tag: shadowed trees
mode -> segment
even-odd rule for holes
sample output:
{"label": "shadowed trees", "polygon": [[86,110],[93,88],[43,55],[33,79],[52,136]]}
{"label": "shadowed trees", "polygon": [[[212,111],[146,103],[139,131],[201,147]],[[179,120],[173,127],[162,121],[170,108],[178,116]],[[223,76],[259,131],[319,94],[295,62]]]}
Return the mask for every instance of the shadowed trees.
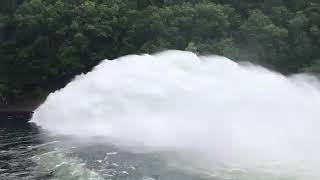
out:
{"label": "shadowed trees", "polygon": [[318,0],[305,1],[301,0],[288,1],[284,0],[259,1],[255,0],[114,0],[1,0],[0,7],[0,97],[7,100],[22,97],[27,93],[41,94],[48,91],[49,87],[56,82],[66,82],[75,75],[87,71],[104,59],[112,59],[119,56],[134,53],[150,53],[168,49],[176,49],[193,51],[200,54],[219,54],[237,60],[246,60],[272,68],[285,74],[301,72],[320,73],[320,5]]}

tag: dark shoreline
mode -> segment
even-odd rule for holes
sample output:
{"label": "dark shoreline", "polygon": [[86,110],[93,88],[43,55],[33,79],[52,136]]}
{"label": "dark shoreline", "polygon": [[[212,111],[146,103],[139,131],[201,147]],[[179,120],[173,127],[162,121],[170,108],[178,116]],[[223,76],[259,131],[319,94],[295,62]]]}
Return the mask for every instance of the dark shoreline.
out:
{"label": "dark shoreline", "polygon": [[23,110],[14,109],[10,109],[4,110],[6,109],[0,109],[0,119],[3,121],[7,121],[9,122],[14,121],[28,122],[32,117],[34,112],[33,111]]}
{"label": "dark shoreline", "polygon": [[7,105],[1,104],[0,107],[0,122],[4,121],[9,122],[27,122],[31,119],[34,112],[41,103],[33,101],[32,103],[25,103],[17,105]]}

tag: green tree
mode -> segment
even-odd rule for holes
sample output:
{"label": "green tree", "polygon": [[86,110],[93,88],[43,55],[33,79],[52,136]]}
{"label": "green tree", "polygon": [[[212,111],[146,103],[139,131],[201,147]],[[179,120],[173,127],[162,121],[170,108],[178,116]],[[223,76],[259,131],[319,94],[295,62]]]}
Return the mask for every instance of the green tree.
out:
{"label": "green tree", "polygon": [[280,0],[178,0],[34,0],[1,0],[0,6],[0,99],[14,99],[28,93],[53,90],[50,86],[59,82],[66,82],[75,75],[89,70],[104,59],[111,59],[123,55],[135,53],[150,53],[168,49],[176,49],[192,51],[199,54],[218,54],[237,60],[243,60],[258,63],[275,69],[286,74],[300,72],[318,72],[320,53],[320,5],[318,0],[296,0],[290,1]]}

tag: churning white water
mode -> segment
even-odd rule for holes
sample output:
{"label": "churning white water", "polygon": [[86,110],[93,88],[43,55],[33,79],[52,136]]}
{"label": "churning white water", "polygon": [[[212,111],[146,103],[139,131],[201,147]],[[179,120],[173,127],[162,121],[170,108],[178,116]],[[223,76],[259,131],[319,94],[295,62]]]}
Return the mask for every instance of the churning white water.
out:
{"label": "churning white water", "polygon": [[320,161],[320,122],[319,118],[320,94],[318,81],[313,77],[305,75],[298,75],[287,77],[258,66],[247,63],[238,64],[226,58],[218,56],[211,56],[201,57],[189,52],[175,51],[168,51],[153,55],[130,55],[112,61],[106,60],[85,75],[79,75],[64,88],[49,95],[46,101],[36,110],[32,121],[54,133],[82,136],[103,136],[113,139],[119,144],[151,149],[172,150],[179,152],[189,152],[199,158],[227,163],[249,164],[253,163],[262,165],[266,162],[275,161],[284,165],[295,161],[307,167]]}

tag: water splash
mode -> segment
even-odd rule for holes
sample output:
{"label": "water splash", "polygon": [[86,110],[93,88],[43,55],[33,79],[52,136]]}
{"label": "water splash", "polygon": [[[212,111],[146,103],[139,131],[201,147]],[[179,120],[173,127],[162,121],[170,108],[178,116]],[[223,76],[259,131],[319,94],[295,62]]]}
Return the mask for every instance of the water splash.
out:
{"label": "water splash", "polygon": [[45,103],[36,110],[32,121],[54,133],[82,136],[104,136],[115,139],[119,144],[156,149],[167,149],[195,153],[196,157],[225,162],[245,164],[257,163],[262,164],[275,161],[286,163],[293,161],[305,163],[309,166],[320,159],[318,155],[320,148],[320,125],[318,109],[320,102],[320,94],[318,81],[314,77],[300,74],[291,77],[287,77],[258,66],[246,63],[238,64],[224,57],[214,56],[201,57],[189,52],[173,51],[169,51],[153,55],[132,55],[123,57],[113,61],[105,60],[91,72],[78,76],[64,88],[49,95]]}

